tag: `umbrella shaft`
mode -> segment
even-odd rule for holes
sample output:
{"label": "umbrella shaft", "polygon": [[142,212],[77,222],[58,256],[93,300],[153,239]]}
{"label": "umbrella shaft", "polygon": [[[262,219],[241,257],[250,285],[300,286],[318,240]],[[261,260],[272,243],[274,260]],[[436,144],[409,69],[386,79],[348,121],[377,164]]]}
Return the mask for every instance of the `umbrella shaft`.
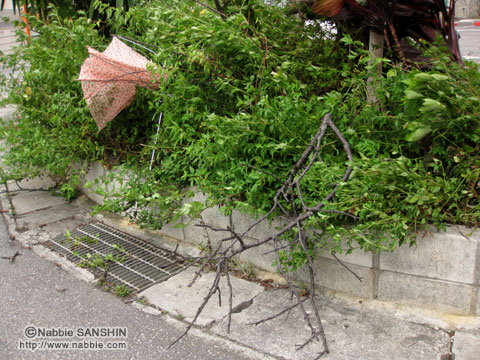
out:
{"label": "umbrella shaft", "polygon": [[[156,134],[155,137],[154,146],[157,144],[158,139],[158,135],[162,119],[163,116],[163,112],[160,112],[159,118],[157,126]],[[155,146],[154,149],[153,149],[151,158],[149,170],[151,171],[152,169],[155,153]]]}

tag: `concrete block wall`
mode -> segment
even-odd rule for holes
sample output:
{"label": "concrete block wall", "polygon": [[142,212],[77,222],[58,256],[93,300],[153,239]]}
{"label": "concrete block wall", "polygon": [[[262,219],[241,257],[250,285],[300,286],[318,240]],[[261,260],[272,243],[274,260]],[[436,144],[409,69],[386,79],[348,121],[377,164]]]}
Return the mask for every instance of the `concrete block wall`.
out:
{"label": "concrete block wall", "polygon": [[[361,283],[348,270],[328,253],[321,254],[315,259],[316,275],[316,284],[320,289],[337,291],[366,299],[374,299],[422,307],[462,315],[480,315],[480,231],[458,226],[448,226],[445,232],[432,229],[428,234],[418,234],[416,245],[412,247],[404,246],[391,253],[374,254],[358,251],[348,255],[342,254],[336,255],[342,262],[363,279]],[[172,223],[155,232],[160,236],[166,236],[178,242],[201,247],[210,242],[214,248],[229,234],[196,226],[200,221],[187,222],[182,218],[185,227],[181,229],[175,228]],[[217,207],[205,210],[202,214],[202,219],[205,224],[218,228],[225,228],[230,225],[238,232],[242,231],[256,220],[235,210],[231,216],[224,216]],[[275,272],[273,245],[267,245],[251,249],[240,255],[238,260],[250,264],[262,270]],[[271,224],[265,221],[250,231],[246,242],[264,239],[287,221],[276,218]],[[94,165],[86,177],[90,181],[107,173],[105,169]],[[309,284],[307,269],[299,269],[295,274],[291,274],[295,280]],[[206,197],[199,191],[195,191],[195,196],[184,200],[185,203],[195,201],[206,202]],[[86,193],[95,201],[100,203],[104,200],[90,190]]]}
{"label": "concrete block wall", "polygon": [[455,19],[459,19],[480,18],[480,0],[458,0],[456,1],[455,10]]}

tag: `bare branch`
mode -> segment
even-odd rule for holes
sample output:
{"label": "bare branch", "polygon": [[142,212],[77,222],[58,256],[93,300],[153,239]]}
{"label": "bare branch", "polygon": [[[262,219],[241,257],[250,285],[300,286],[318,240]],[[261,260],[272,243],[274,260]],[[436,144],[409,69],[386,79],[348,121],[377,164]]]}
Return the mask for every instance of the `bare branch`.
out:
{"label": "bare branch", "polygon": [[231,327],[231,321],[233,310],[233,288],[230,280],[230,276],[228,270],[228,262],[225,262],[225,270],[227,282],[229,289],[229,309],[228,316],[227,333],[230,333]]}
{"label": "bare branch", "polygon": [[[319,341],[322,345],[323,350],[316,355],[315,360],[329,352],[327,341],[315,297],[315,271],[314,262],[310,252],[312,238],[304,229],[304,222],[312,216],[318,213],[327,213],[344,215],[359,221],[359,218],[349,213],[333,209],[325,209],[325,204],[333,199],[338,189],[338,184],[322,199],[316,205],[308,207],[302,193],[301,182],[318,159],[322,141],[328,128],[332,130],[342,145],[349,162],[354,159],[348,143],[331,119],[330,115],[326,114],[322,120],[321,125],[303,153],[291,169],[286,179],[275,195],[272,206],[268,212],[255,221],[241,233],[236,232],[232,224],[223,229],[203,223],[194,225],[216,232],[222,232],[227,235],[218,242],[217,247],[207,256],[197,258],[194,263],[202,263],[191,283],[192,285],[207,266],[216,265],[216,271],[215,278],[206,295],[198,309],[194,318],[185,331],[170,347],[176,343],[187,334],[214,293],[220,293],[219,282],[221,277],[224,272],[229,290],[229,304],[227,329],[230,333],[232,319],[232,315],[235,311],[233,304],[233,288],[230,277],[228,264],[233,258],[246,250],[258,247],[268,243],[273,244],[276,257],[277,269],[287,283],[294,303],[276,314],[250,324],[257,325],[276,318],[298,307],[302,314],[305,322],[310,330],[310,337],[296,348],[301,349],[314,341]],[[299,248],[306,257],[310,283],[309,297],[301,297],[286,272],[280,259],[280,250],[293,246]],[[260,240],[246,242],[245,238],[252,229],[281,211],[289,222],[272,235]],[[293,230],[296,237],[290,238],[288,245],[280,244],[280,238]],[[347,182],[352,172],[352,168],[348,165],[341,181]],[[266,174],[278,180],[274,175],[249,165],[244,165]],[[362,280],[333,254],[337,260],[361,281]],[[304,305],[307,301],[313,312],[308,313]]]}
{"label": "bare branch", "polygon": [[198,0],[194,0],[196,3],[219,15],[224,19],[228,18],[227,17],[227,16],[221,9],[220,11],[216,9],[215,9],[207,4],[204,3]]}
{"label": "bare branch", "polygon": [[[256,326],[260,324],[274,319],[282,315],[287,312],[291,311],[291,310],[299,305],[299,303],[298,302],[286,308],[280,312],[267,318],[251,323],[247,323],[247,325],[252,325]],[[309,299],[307,298],[305,298],[301,300],[303,302]]]}
{"label": "bare branch", "polygon": [[248,167],[253,169],[261,173],[263,173],[279,181],[283,181],[282,180],[273,174],[265,170],[260,169],[255,167],[255,166],[248,164],[239,164],[242,166]]}
{"label": "bare branch", "polygon": [[5,259],[9,260],[10,263],[14,263],[16,257],[20,255],[23,255],[17,250],[13,255],[9,257],[7,256],[3,256],[0,258]]}
{"label": "bare branch", "polygon": [[345,264],[332,252],[331,254],[335,259],[338,262],[345,268],[361,282],[363,282],[362,278],[359,276]]}

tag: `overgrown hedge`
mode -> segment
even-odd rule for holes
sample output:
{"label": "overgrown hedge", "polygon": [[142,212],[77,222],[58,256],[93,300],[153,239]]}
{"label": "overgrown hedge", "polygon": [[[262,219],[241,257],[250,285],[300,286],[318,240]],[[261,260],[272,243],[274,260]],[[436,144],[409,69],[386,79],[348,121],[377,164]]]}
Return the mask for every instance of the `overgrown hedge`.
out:
{"label": "overgrown hedge", "polygon": [[[366,104],[366,83],[373,67],[363,45],[344,35],[340,41],[319,23],[305,24],[302,20],[284,13],[283,8],[250,1],[249,7],[231,6],[226,20],[191,2],[161,0],[136,6],[126,14],[99,7],[111,31],[144,42],[159,52],[152,58],[169,78],[158,91],[139,89],[135,101],[99,134],[84,102],[77,77],[81,64],[87,55],[86,44],[102,51],[110,40],[97,35],[96,24],[81,16],[76,19],[61,19],[52,11],[48,25],[31,19],[40,36],[2,61],[23,70],[23,79],[10,84],[3,79],[10,92],[9,101],[19,106],[16,120],[3,125],[1,134],[10,148],[3,161],[10,166],[3,179],[30,177],[42,172],[55,176],[66,196],[72,196],[82,170],[71,164],[100,160],[111,166],[119,166],[116,172],[124,185],[103,208],[119,212],[138,206],[137,219],[144,226],[159,227],[179,214],[195,216],[204,208],[200,205],[181,208],[181,199],[189,186],[195,185],[210,196],[209,206],[219,203],[226,212],[238,207],[252,212],[268,210],[280,184],[317,129],[324,114],[330,111],[333,120],[346,137],[354,152],[354,173],[347,183],[341,183],[335,199],[325,207],[355,214],[361,220],[354,222],[341,215],[324,213],[311,219],[308,224],[323,231],[329,249],[340,251],[342,238],[349,239],[347,250],[359,247],[369,250],[391,250],[425,229],[426,225],[451,223],[477,226],[479,217],[479,151],[480,77],[477,66],[471,63],[464,68],[452,62],[440,46],[430,47],[420,44],[432,61],[427,71],[405,71],[383,59],[384,74],[376,83],[377,105]],[[316,202],[338,183],[346,167],[346,155],[332,134],[322,145],[322,158],[315,163],[303,182],[307,202]],[[293,251],[283,259],[293,267],[303,262],[304,258]],[[164,115],[160,135],[155,142],[156,120],[161,111]],[[149,170],[150,154],[156,149],[154,168]]]}

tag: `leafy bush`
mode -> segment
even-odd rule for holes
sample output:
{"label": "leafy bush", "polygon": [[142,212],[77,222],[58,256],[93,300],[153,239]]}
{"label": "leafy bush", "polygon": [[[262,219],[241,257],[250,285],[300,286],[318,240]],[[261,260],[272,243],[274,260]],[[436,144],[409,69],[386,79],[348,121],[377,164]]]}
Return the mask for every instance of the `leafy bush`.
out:
{"label": "leafy bush", "polygon": [[[361,44],[346,36],[339,42],[319,23],[308,24],[296,17],[288,16],[283,8],[265,4],[261,1],[233,2],[225,19],[192,3],[161,0],[132,8],[123,16],[117,16],[117,10],[99,7],[111,28],[119,34],[129,36],[159,50],[151,59],[162,67],[168,79],[158,91],[139,90],[134,102],[99,134],[85,106],[79,83],[74,80],[86,55],[85,44],[102,50],[107,42],[95,33],[95,24],[84,18],[60,20],[53,13],[49,26],[35,22],[41,37],[3,60],[24,70],[24,79],[10,88],[10,100],[20,106],[17,120],[5,125],[2,133],[10,149],[5,159],[10,169],[9,177],[32,176],[44,170],[73,188],[80,171],[71,164],[99,160],[118,166],[102,193],[112,196],[102,208],[117,212],[128,211],[142,225],[157,228],[178,215],[196,215],[203,209],[198,206],[179,208],[189,186],[196,186],[209,195],[209,205],[220,204],[227,212],[236,207],[259,213],[271,207],[274,194],[316,131],[324,114],[330,112],[335,123],[348,140],[354,153],[354,173],[347,183],[340,182],[347,162],[341,145],[333,134],[328,135],[321,148],[322,158],[316,161],[302,183],[306,202],[315,203],[339,183],[336,198],[325,207],[357,215],[361,220],[353,221],[341,214],[325,213],[308,220],[306,225],[324,239],[324,247],[331,251],[374,250],[391,250],[411,240],[431,223],[442,227],[446,222],[477,226],[479,215],[478,196],[479,180],[478,129],[480,76],[477,65],[469,64],[464,68],[452,63],[440,46],[425,50],[432,60],[429,71],[405,71],[382,59],[386,76],[374,80],[378,103],[372,106],[366,102],[366,84],[375,66]],[[294,268],[304,263],[306,257],[294,249],[284,256],[284,261]],[[164,115],[159,136],[155,136],[157,119],[161,111]],[[152,150],[156,153],[153,169],[149,169]],[[118,187],[109,186],[116,178]],[[347,239],[346,247],[340,239]]]}
{"label": "leafy bush", "polygon": [[[29,21],[39,34],[29,45],[16,48],[13,54],[2,57],[2,62],[13,70],[10,74],[2,77],[2,85],[8,89],[8,98],[2,102],[16,104],[18,109],[15,120],[4,124],[0,130],[9,150],[4,157],[4,163],[8,168],[8,178],[18,179],[43,174],[54,176],[67,198],[74,194],[83,170],[81,165],[91,161],[107,159],[113,164],[120,157],[138,150],[145,136],[145,130],[150,128],[149,119],[143,101],[154,94],[147,95],[118,117],[117,126],[108,133],[97,134],[97,129],[83,98],[80,81],[76,81],[81,64],[88,54],[86,45],[98,48],[105,47],[106,40],[99,37],[92,22],[84,17],[73,19],[61,19],[54,10],[50,15],[48,26],[32,16]],[[25,33],[18,32],[21,41],[26,42]]]}
{"label": "leafy bush", "polygon": [[[3,77],[2,83],[10,89],[7,101],[16,104],[18,108],[15,120],[4,125],[0,132],[5,139],[9,150],[4,157],[4,163],[8,166],[10,178],[32,177],[41,173],[55,176],[60,183],[70,182],[73,188],[78,182],[79,171],[74,169],[74,164],[87,160],[92,160],[100,157],[104,149],[98,143],[95,129],[83,100],[79,95],[81,91],[80,82],[74,81],[83,58],[87,55],[85,44],[99,45],[100,41],[94,30],[94,25],[84,18],[73,20],[61,20],[53,13],[50,26],[44,26],[34,18],[30,19],[40,35],[32,41],[30,45],[17,48],[13,54],[2,58],[3,63],[12,68],[12,77]],[[20,40],[25,41],[25,35],[19,32]]]}

